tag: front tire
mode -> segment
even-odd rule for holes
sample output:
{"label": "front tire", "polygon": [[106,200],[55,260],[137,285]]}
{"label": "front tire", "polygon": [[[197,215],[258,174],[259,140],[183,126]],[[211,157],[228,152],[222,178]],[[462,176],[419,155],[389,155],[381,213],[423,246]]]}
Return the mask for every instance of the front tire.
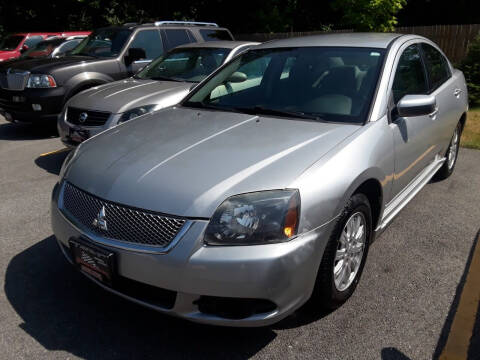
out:
{"label": "front tire", "polygon": [[368,252],[369,246],[372,236],[372,214],[370,204],[367,197],[363,194],[355,194],[346,205],[336,224],[328,242],[321,262],[313,295],[314,303],[318,303],[322,308],[331,309],[338,308],[353,294],[361,276]]}
{"label": "front tire", "polygon": [[453,134],[452,138],[448,147],[445,155],[446,159],[442,166],[435,175],[435,180],[443,180],[449,177],[453,172],[456,164],[460,142],[461,135],[462,131],[462,123],[458,122]]}

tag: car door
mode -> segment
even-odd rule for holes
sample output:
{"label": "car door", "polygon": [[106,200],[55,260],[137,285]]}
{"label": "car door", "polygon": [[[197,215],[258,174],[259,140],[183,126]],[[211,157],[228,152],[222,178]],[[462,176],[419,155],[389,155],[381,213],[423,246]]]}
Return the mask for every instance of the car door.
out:
{"label": "car door", "polygon": [[133,62],[127,67],[127,71],[129,75],[133,75],[149,63],[154,59],[160,56],[164,53],[164,45],[160,35],[160,32],[156,29],[148,29],[144,30],[141,30],[136,33],[133,40],[129,43],[128,49],[137,48],[145,50],[146,57],[144,59],[140,59]]}
{"label": "car door", "polygon": [[392,191],[392,198],[400,193],[435,157],[435,141],[432,135],[433,122],[435,121],[435,114],[411,117],[400,117],[396,111],[395,105],[406,95],[416,95],[427,94],[429,90],[425,66],[421,54],[420,44],[413,42],[407,42],[400,50],[397,58],[390,97],[391,101],[391,128],[393,133],[395,152],[395,167]]}
{"label": "car door", "polygon": [[437,146],[436,151],[443,156],[450,141],[455,127],[461,117],[464,107],[464,102],[461,96],[465,96],[453,77],[450,65],[445,57],[437,48],[430,44],[423,42],[421,45],[422,54],[426,68],[429,86],[428,93],[436,97],[438,112],[433,122],[432,131]]}

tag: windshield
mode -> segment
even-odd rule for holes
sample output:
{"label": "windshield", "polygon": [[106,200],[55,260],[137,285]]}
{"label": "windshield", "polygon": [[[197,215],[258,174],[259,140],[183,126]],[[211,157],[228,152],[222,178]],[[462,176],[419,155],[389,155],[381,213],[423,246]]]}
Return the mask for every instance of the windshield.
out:
{"label": "windshield", "polygon": [[82,55],[98,57],[116,57],[120,53],[131,33],[132,30],[120,28],[110,28],[106,29],[101,29],[94,32],[86,38],[74,49],[68,54],[72,55]]}
{"label": "windshield", "polygon": [[365,121],[375,89],[381,66],[383,62],[384,50],[367,48],[327,47],[303,47],[250,50],[238,57],[219,72],[184,101],[183,106],[208,108],[213,109],[279,116],[304,118],[314,120],[361,123]]}
{"label": "windshield", "polygon": [[11,51],[16,49],[22,40],[23,40],[24,36],[13,35],[5,37],[1,42],[0,45],[0,51]]}
{"label": "windshield", "polygon": [[50,55],[59,45],[65,41],[64,39],[56,39],[54,40],[42,41],[32,48],[24,52],[20,57],[21,58],[31,58],[46,57]]}
{"label": "windshield", "polygon": [[232,49],[218,48],[186,48],[173,50],[155,60],[144,69],[138,73],[135,77],[145,79],[168,80],[194,82],[200,82],[222,64],[229,53]]}

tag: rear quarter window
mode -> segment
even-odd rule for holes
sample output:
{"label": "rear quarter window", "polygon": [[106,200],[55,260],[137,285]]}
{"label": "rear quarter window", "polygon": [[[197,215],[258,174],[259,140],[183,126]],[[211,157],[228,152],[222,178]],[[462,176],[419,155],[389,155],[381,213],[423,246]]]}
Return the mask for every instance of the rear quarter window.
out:
{"label": "rear quarter window", "polygon": [[227,40],[233,40],[233,39],[229,32],[225,30],[204,29],[199,31],[204,41],[208,41]]}

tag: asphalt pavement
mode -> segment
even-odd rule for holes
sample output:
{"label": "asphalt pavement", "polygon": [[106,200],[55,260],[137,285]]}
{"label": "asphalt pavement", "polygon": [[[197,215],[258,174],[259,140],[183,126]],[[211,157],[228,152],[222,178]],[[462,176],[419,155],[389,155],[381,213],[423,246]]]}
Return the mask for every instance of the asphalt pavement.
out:
{"label": "asphalt pavement", "polygon": [[[320,313],[313,308],[305,308],[283,321],[271,327],[250,329],[222,328],[195,324],[160,314],[128,302],[102,290],[79,274],[64,260],[55,242],[50,225],[50,196],[63,160],[68,153],[51,129],[10,124],[0,119],[0,359],[164,359],[176,358],[271,359],[381,359],[385,360],[428,359],[440,357],[448,341],[469,271],[480,226],[480,151],[461,149],[455,173],[447,181],[429,183],[399,215],[381,237],[372,245],[362,279],[354,295],[344,306],[330,313]],[[480,317],[478,313],[468,351],[469,359],[480,359]]]}

